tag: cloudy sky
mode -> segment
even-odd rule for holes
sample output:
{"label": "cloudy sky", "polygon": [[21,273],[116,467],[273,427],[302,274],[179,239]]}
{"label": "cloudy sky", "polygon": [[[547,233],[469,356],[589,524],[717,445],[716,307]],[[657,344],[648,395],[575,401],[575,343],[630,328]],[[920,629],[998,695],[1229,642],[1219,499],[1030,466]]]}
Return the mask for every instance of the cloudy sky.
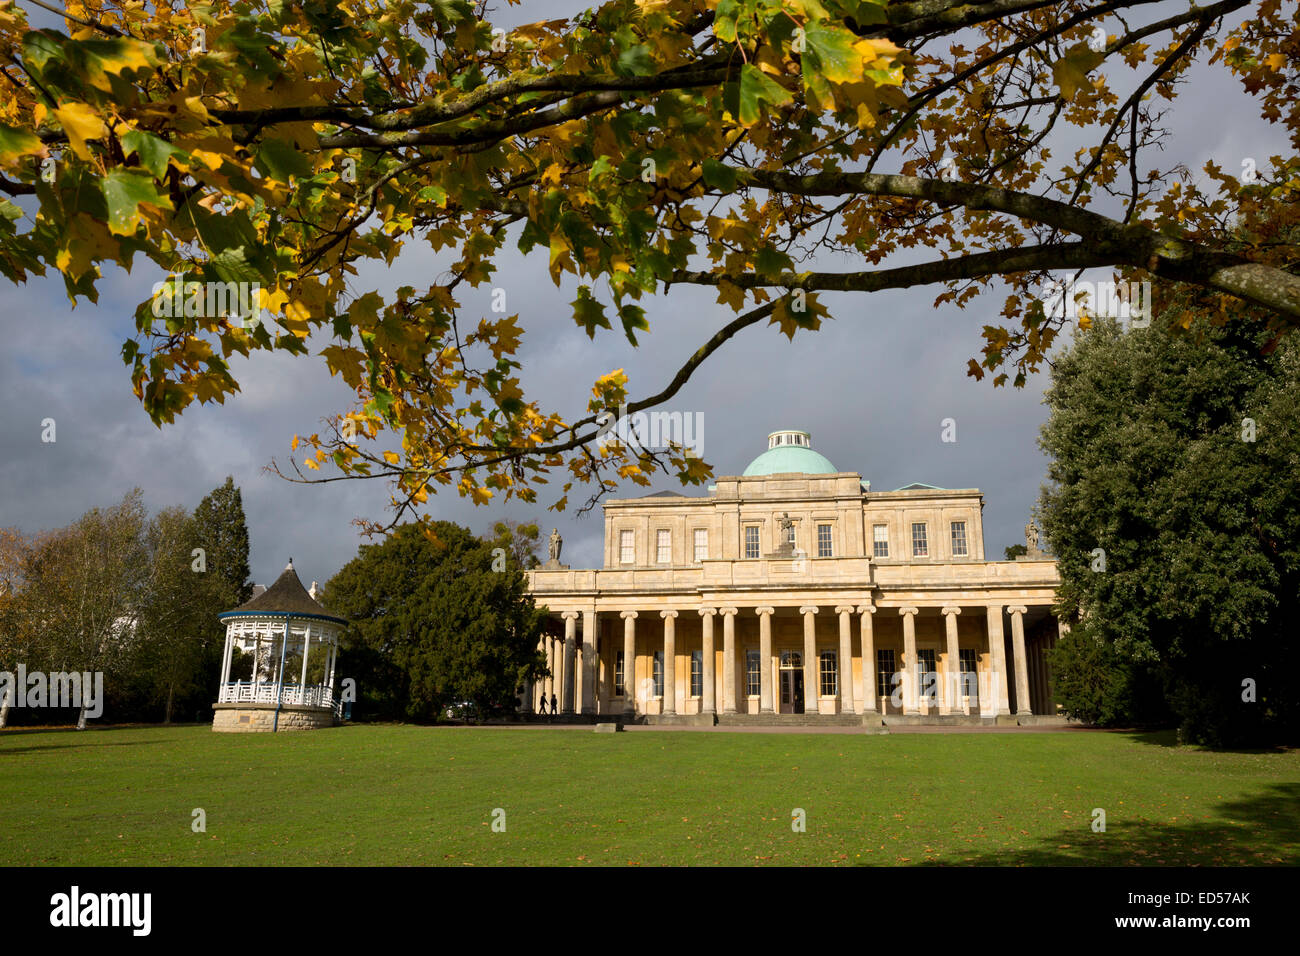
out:
{"label": "cloudy sky", "polygon": [[[315,431],[324,416],[349,408],[350,390],[329,375],[322,360],[263,354],[233,366],[243,390],[224,405],[191,406],[177,423],[157,430],[136,401],[118,351],[132,329],[131,313],[160,275],[141,269],[105,272],[98,304],[70,305],[58,276],[0,288],[0,524],[32,531],[66,525],[90,507],[110,505],[139,485],[151,510],[176,504],[191,508],[229,473],[241,487],[251,535],[253,580],[268,584],[292,555],[303,579],[324,581],[355,554],[359,539],[353,518],[384,518],[389,492],[380,480],[294,485],[263,471],[273,457],[286,460],[292,435]],[[752,327],[725,345],[666,408],[703,415],[703,453],[716,474],[735,474],[766,448],[766,433],[782,427],[810,430],[814,447],[842,470],[858,471],[878,491],[918,481],[951,488],[980,488],[985,498],[985,548],[991,558],[1022,537],[1047,466],[1036,439],[1045,417],[1045,372],[1019,391],[975,382],[964,374],[967,360],[979,354],[981,327],[995,320],[1002,296],[988,295],[964,309],[932,306],[937,288],[825,298],[834,319],[790,343],[771,326]],[[657,392],[702,341],[732,317],[706,290],[678,288],[645,304],[652,330],[635,350],[612,331],[589,340],[571,320],[572,283],[557,289],[547,276],[546,257],[513,255],[501,260],[497,279],[526,330],[521,356],[526,395],[574,416],[584,411],[592,380],[613,368],[626,368],[633,397]],[[1263,158],[1283,151],[1283,138],[1259,118],[1258,108],[1221,68],[1199,71],[1165,122],[1171,133],[1164,153],[1197,170],[1208,158],[1237,170],[1245,157]],[[545,510],[558,491],[533,508],[516,502],[475,508],[451,491],[429,499],[430,513],[484,531],[500,516],[558,526],[566,541],[564,560],[576,567],[599,566],[602,529],[599,513],[581,519]],[[422,249],[411,248],[392,269],[362,273],[357,290],[426,284],[444,265]],[[529,1],[494,18],[503,26],[578,12],[585,3]],[[465,316],[488,311],[490,288],[462,295]],[[1151,22],[1182,7],[1165,3],[1143,10],[1142,22]],[[650,490],[628,485],[623,494],[634,495],[681,486],[662,478]],[[956,419],[957,442],[941,442],[941,421]],[[43,444],[41,421],[56,420],[57,441]]]}

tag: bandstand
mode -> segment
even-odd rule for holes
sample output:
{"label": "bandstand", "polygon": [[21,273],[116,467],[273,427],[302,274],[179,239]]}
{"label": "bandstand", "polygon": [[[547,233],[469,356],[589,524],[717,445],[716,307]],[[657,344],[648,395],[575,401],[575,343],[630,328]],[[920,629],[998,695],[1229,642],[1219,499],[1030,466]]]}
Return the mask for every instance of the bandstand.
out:
{"label": "bandstand", "polygon": [[338,706],[333,687],[340,629],[348,622],[330,614],[304,589],[291,561],[272,587],[239,607],[219,615],[227,630],[213,729],[219,732],[266,732],[313,729],[332,726],[338,722]]}

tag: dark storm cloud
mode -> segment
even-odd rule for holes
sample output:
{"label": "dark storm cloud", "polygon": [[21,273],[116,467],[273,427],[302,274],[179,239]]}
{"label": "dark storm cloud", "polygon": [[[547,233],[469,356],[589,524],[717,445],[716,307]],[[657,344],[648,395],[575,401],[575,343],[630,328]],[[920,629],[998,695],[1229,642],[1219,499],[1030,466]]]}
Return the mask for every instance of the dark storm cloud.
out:
{"label": "dark storm cloud", "polygon": [[[138,484],[152,510],[171,504],[193,505],[229,473],[240,484],[250,525],[253,579],[269,584],[292,554],[303,579],[324,581],[355,554],[359,540],[352,518],[384,518],[389,490],[376,479],[303,487],[263,473],[272,457],[285,461],[291,436],[315,431],[323,417],[349,408],[350,392],[319,360],[262,354],[233,365],[243,390],[222,405],[189,408],[176,424],[156,429],[135,400],[118,351],[132,329],[130,315],[158,275],[135,274],[110,273],[101,285],[101,303],[70,309],[61,281],[51,278],[0,288],[0,444],[0,524],[34,530],[67,524],[89,507],[109,505]],[[1045,372],[1020,391],[967,379],[964,368],[981,346],[980,327],[995,320],[1002,299],[994,292],[963,310],[933,306],[935,287],[854,297],[827,296],[833,318],[817,334],[799,333],[791,344],[770,325],[748,328],[725,346],[666,406],[667,410],[704,413],[703,455],[717,474],[735,474],[766,448],[767,432],[788,426],[811,430],[815,448],[843,470],[859,471],[876,491],[914,482],[984,491],[986,554],[995,559],[1022,535],[1047,465],[1035,442],[1047,412],[1041,401]],[[593,379],[614,368],[627,369],[633,398],[658,392],[697,346],[731,317],[708,290],[678,287],[644,303],[652,330],[635,350],[613,332],[589,340],[571,321],[572,281],[557,290],[548,277],[545,254],[524,258],[514,252],[501,258],[493,283],[461,294],[466,316],[487,314],[492,285],[506,289],[508,313],[519,312],[526,331],[521,354],[525,394],[573,419],[584,414]],[[1181,157],[1193,170],[1210,157],[1234,171],[1246,156],[1263,158],[1283,150],[1283,139],[1261,122],[1253,102],[1218,69],[1197,71],[1197,99],[1178,103],[1168,122],[1172,134],[1164,155]],[[430,499],[430,514],[484,531],[498,516],[535,521],[566,536],[565,560],[577,568],[600,565],[602,531],[599,511],[579,520],[572,511],[586,497],[575,490],[564,516],[543,508],[560,495],[561,478],[540,490],[538,507],[512,502],[476,509],[449,488]],[[427,284],[447,263],[411,245],[390,270],[367,267],[352,285],[358,291]],[[583,4],[531,4],[497,11],[503,24],[566,15]],[[681,487],[661,477],[648,489],[626,484],[623,496]],[[40,421],[48,416],[57,420],[58,442],[42,444]],[[957,442],[941,442],[942,421],[955,419]],[[839,260],[822,268],[852,268]]]}

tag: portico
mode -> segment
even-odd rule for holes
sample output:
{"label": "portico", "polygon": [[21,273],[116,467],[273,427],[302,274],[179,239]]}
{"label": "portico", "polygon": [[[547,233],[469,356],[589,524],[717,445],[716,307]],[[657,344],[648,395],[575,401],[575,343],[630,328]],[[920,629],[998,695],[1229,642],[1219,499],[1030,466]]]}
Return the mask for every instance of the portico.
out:
{"label": "portico", "polygon": [[531,593],[552,615],[542,646],[555,677],[540,683],[538,703],[557,693],[562,713],[615,714],[638,721],[707,723],[817,715],[837,722],[1009,720],[1054,714],[1044,652],[1055,643],[1057,624],[1051,613],[1058,577],[1052,560],[984,561],[980,492],[919,486],[874,493],[858,473],[840,472],[811,450],[811,437],[800,431],[769,435],[770,449],[803,454],[773,456],[780,471],[768,473],[761,457],[741,476],[719,478],[707,498],[665,494],[605,503],[607,565],[600,569],[541,569],[528,572]]}

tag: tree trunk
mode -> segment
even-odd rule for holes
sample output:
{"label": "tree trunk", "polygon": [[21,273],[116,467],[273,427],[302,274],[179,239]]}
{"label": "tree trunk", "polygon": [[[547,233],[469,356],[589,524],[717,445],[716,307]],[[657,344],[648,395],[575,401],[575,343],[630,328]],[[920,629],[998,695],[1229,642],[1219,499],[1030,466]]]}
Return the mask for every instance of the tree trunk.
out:
{"label": "tree trunk", "polygon": [[164,724],[170,724],[172,721],[174,693],[174,684],[169,684],[165,708]]}
{"label": "tree trunk", "polygon": [[7,687],[2,701],[0,701],[0,729],[6,728],[7,723],[7,718],[9,711],[11,694]]}
{"label": "tree trunk", "polygon": [[79,715],[76,730],[86,730],[86,708],[84,702],[79,711]]}

